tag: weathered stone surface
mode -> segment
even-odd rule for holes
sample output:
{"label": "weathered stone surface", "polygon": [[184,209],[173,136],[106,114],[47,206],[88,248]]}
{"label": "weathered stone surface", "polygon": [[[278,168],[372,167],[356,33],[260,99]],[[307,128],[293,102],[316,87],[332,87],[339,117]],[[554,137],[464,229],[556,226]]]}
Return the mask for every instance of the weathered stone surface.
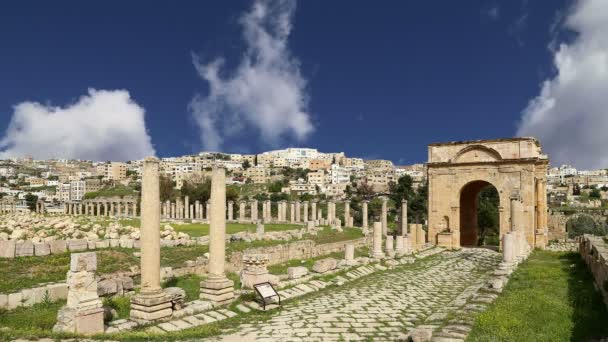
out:
{"label": "weathered stone surface", "polygon": [[34,247],[33,243],[29,241],[24,241],[26,242],[21,242],[16,244],[15,249],[15,256],[19,257],[26,256],[33,256],[34,254]]}
{"label": "weathered stone surface", "polygon": [[298,266],[296,267],[288,267],[287,271],[288,273],[288,278],[291,279],[297,279],[305,276],[308,274],[308,270],[306,267]]}
{"label": "weathered stone surface", "polygon": [[420,327],[415,329],[410,333],[410,336],[413,342],[431,342],[432,336],[432,329],[424,327]]}
{"label": "weathered stone surface", "polygon": [[15,241],[9,241],[11,240],[7,241],[0,241],[0,258],[14,258],[15,256],[15,252],[16,246]]}
{"label": "weathered stone surface", "polygon": [[101,296],[116,294],[118,289],[117,282],[114,280],[110,279],[106,279],[98,282],[97,291],[98,295]]}
{"label": "weathered stone surface", "polygon": [[34,244],[34,251],[36,256],[45,256],[50,254],[51,253],[50,249],[50,245],[47,243],[36,243],[38,244]]}
{"label": "weathered stone surface", "polygon": [[75,239],[73,240],[69,240],[68,243],[68,249],[73,252],[74,251],[83,251],[88,249],[88,244],[87,240],[81,239]]}
{"label": "weathered stone surface", "polygon": [[88,252],[84,253],[74,253],[71,255],[70,270],[72,272],[78,272],[83,271],[92,272],[96,271],[97,265],[97,256],[95,252]]}
{"label": "weathered stone surface", "polygon": [[333,258],[324,258],[326,259],[317,260],[314,264],[312,268],[313,272],[320,273],[324,273],[334,269],[337,267],[337,260]]}
{"label": "weathered stone surface", "polygon": [[64,240],[55,240],[49,242],[50,250],[52,254],[61,254],[66,252],[67,250],[67,242]]}

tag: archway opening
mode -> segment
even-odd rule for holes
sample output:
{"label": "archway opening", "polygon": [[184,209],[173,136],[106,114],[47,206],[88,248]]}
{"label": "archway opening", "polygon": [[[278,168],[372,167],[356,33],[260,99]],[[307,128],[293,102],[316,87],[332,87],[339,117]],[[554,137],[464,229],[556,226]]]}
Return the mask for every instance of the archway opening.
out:
{"label": "archway opening", "polygon": [[460,195],[460,244],[463,246],[497,246],[499,243],[499,195],[497,190],[492,184],[485,181],[474,181],[465,185],[462,189]]}

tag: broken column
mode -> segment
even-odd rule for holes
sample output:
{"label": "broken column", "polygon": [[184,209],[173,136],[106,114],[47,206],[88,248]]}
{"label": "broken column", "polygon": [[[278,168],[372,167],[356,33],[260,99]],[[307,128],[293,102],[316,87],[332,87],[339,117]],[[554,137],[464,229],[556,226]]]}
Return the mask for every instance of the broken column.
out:
{"label": "broken column", "polygon": [[234,283],[226,277],[224,270],[225,262],[226,208],[226,196],[225,169],[220,166],[214,166],[212,172],[211,196],[210,200],[211,204],[211,213],[209,237],[209,249],[208,278],[201,282],[201,292],[200,297],[211,301],[216,305],[226,304],[234,299]]}
{"label": "broken column", "polygon": [[384,258],[384,254],[382,251],[382,223],[380,222],[374,222],[373,225],[373,248],[371,257],[373,258],[380,259]]}
{"label": "broken column", "polygon": [[395,256],[394,245],[394,239],[392,235],[387,235],[386,238],[386,253],[388,257],[392,258]]}
{"label": "broken column", "polygon": [[233,221],[233,201],[228,201],[228,221]]}
{"label": "broken column", "polygon": [[405,243],[405,237],[402,235],[397,235],[395,238],[395,255],[398,257],[404,256],[406,254]]}
{"label": "broken column", "polygon": [[349,243],[345,245],[345,261],[346,265],[351,266],[355,264],[356,264],[355,257],[354,259],[355,253],[355,245],[351,243]]}
{"label": "broken column", "polygon": [[278,277],[270,274],[267,269],[267,266],[270,260],[270,255],[266,254],[246,254],[242,256],[243,268],[240,274],[240,278],[242,287],[253,289],[254,285],[266,282],[269,282],[274,285],[278,285]]}
{"label": "broken column", "polygon": [[258,221],[256,225],[256,235],[260,236],[264,234],[265,230],[265,228],[264,224],[260,221]]}
{"label": "broken column", "polygon": [[95,277],[95,273],[97,266],[96,252],[89,252],[85,253],[71,253],[70,268],[67,274],[67,283],[68,289],[67,304],[60,309],[57,314],[57,322],[53,328],[54,332],[65,332],[83,334],[90,334],[103,333],[104,329],[103,312],[102,303],[98,296],[97,289],[97,281]]}
{"label": "broken column", "polygon": [[144,160],[142,175],[141,210],[141,236],[140,240],[141,266],[141,287],[139,293],[131,298],[131,306],[130,317],[137,320],[150,321],[170,317],[172,313],[172,307],[171,298],[164,293],[160,285],[160,213],[159,160],[153,157],[149,157]]}

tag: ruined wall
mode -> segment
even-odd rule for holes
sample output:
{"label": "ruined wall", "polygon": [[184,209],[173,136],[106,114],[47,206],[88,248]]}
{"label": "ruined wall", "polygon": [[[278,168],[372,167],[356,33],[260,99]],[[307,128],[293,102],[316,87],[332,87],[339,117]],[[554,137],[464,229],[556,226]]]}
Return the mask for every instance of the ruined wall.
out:
{"label": "ruined wall", "polygon": [[579,252],[587,264],[594,278],[594,282],[602,294],[606,305],[608,308],[608,243],[605,242],[603,237],[589,235],[585,235],[579,238]]}

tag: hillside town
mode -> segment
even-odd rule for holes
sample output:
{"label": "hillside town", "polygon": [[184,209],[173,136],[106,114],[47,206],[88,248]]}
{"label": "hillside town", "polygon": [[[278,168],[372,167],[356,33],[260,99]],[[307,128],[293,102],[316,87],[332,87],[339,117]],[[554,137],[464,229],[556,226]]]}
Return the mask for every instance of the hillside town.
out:
{"label": "hillside town", "polygon": [[[395,165],[391,160],[365,160],[361,158],[346,156],[344,152],[324,153],[312,148],[288,148],[255,154],[235,154],[210,152],[160,159],[160,174],[171,181],[175,190],[180,190],[184,183],[196,184],[210,178],[212,164],[222,165],[227,171],[226,183],[235,186],[249,186],[253,192],[279,192],[298,197],[304,195],[341,200],[348,197],[347,188],[355,188],[362,185],[375,193],[388,192],[391,184],[395,184],[404,175],[411,177],[413,187],[417,188],[426,183],[427,173],[425,164]],[[0,160],[0,194],[3,203],[12,203],[17,211],[33,210],[33,201],[43,201],[47,212],[63,212],[63,203],[77,203],[92,195],[100,197],[116,188],[130,189],[134,195],[140,190],[142,160],[119,162],[112,161],[100,162],[58,159],[48,160],[35,160],[29,157]],[[608,169],[580,170],[568,165],[549,168],[547,176],[547,194],[550,207],[600,208],[608,203]]]}
{"label": "hillside town", "polygon": [[[256,154],[233,154],[210,152],[202,152],[198,154],[160,159],[160,173],[172,181],[175,189],[180,190],[185,182],[195,183],[210,177],[211,167],[215,164],[222,165],[227,171],[226,183],[238,186],[253,184],[265,189],[263,185],[280,184],[280,192],[290,194],[301,195],[306,194],[314,196],[321,195],[331,198],[340,199],[345,198],[348,186],[366,184],[373,192],[387,192],[390,184],[396,182],[398,178],[407,175],[412,178],[414,187],[424,184],[426,176],[424,164],[397,166],[390,160],[365,160],[361,158],[348,157],[343,153],[323,153],[311,148],[288,148]],[[60,209],[63,203],[83,201],[88,193],[96,193],[103,189],[122,187],[140,189],[142,160],[122,162],[97,162],[78,160],[34,160],[28,157],[0,161],[0,192],[5,202],[14,201],[17,210],[28,210],[28,194],[45,202],[45,209],[52,212]]]}

